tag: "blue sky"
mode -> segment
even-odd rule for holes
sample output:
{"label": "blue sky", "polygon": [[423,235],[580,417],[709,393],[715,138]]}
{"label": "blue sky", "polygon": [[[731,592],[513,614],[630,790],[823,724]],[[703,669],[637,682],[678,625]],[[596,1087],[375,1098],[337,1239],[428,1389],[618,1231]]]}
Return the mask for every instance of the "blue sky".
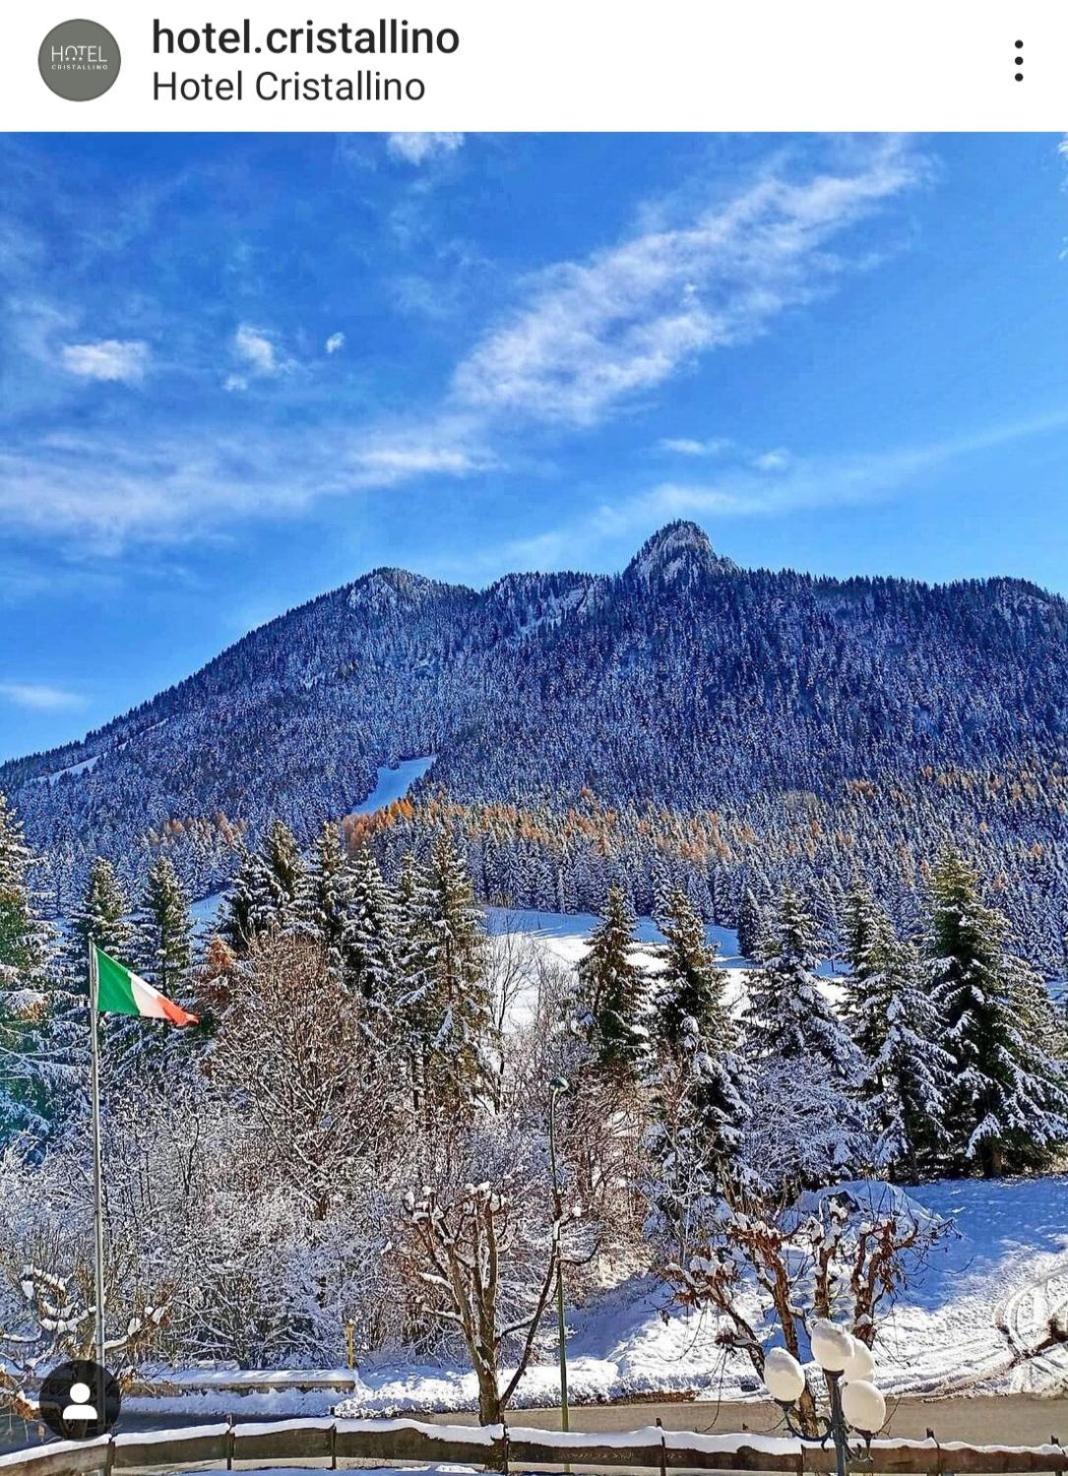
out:
{"label": "blue sky", "polygon": [[254,625],[379,563],[482,586],[512,568],[618,569],[654,528],[677,515],[700,521],[718,548],[744,564],[949,579],[1008,572],[1068,593],[1068,190],[1060,139],[1045,135],[900,137],[456,135],[226,136],[0,137],[0,756],[71,739],[185,675]]}

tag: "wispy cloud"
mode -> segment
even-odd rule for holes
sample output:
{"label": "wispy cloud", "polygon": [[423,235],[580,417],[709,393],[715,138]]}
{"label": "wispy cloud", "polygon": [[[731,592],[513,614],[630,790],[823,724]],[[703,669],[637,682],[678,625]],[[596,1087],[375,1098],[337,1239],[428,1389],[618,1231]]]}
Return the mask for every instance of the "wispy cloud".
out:
{"label": "wispy cloud", "polygon": [[759,454],[753,458],[753,466],[758,470],[766,472],[782,472],[791,464],[791,455],[786,449],[778,448]]}
{"label": "wispy cloud", "polygon": [[575,521],[508,544],[503,557],[536,567],[565,555],[573,559],[578,551],[593,551],[608,540],[625,537],[632,541],[664,522],[683,516],[716,520],[778,516],[802,510],[863,504],[906,494],[925,484],[924,477],[953,463],[995,449],[1068,428],[1068,409],[1029,419],[1003,423],[973,433],[926,444],[839,455],[789,458],[778,475],[771,477],[751,460],[708,481],[667,480],[616,502],[603,502]]}
{"label": "wispy cloud", "polygon": [[244,323],[239,325],[234,335],[233,346],[236,355],[251,373],[272,377],[286,369],[286,362],[280,354],[273,337],[268,331]]}
{"label": "wispy cloud", "polygon": [[[337,385],[316,380],[316,356],[298,328],[269,326],[249,309],[194,340],[204,374],[234,393],[264,381],[283,391],[286,414],[251,437],[235,429],[210,405],[177,421],[121,428],[103,419],[85,429],[77,446],[38,431],[36,421],[8,438],[0,459],[0,524],[45,537],[91,538],[100,550],[119,550],[128,540],[179,541],[207,537],[236,514],[269,517],[298,513],[319,499],[437,477],[458,478],[539,457],[538,435],[581,434],[641,404],[705,356],[769,331],[785,313],[831,290],[846,272],[870,261],[869,243],[851,242],[847,232],[923,178],[925,165],[905,141],[875,140],[858,144],[839,167],[816,168],[801,154],[760,166],[727,191],[721,182],[693,181],[685,197],[643,206],[630,233],[584,258],[561,260],[511,284],[512,306],[494,315],[468,351],[444,369],[438,393],[426,392],[407,417],[385,416],[336,399]],[[79,344],[70,372],[105,376],[146,372],[145,342],[131,338]],[[457,150],[459,135],[396,135],[389,148],[411,164]],[[662,446],[683,457],[714,459],[727,448],[724,439],[680,438]],[[341,350],[343,333],[319,340],[328,356]]]}
{"label": "wispy cloud", "polygon": [[660,449],[668,453],[690,457],[717,457],[729,450],[733,443],[729,438],[721,437],[702,439],[683,437],[667,437],[660,440],[657,444]]}
{"label": "wispy cloud", "polygon": [[560,262],[531,281],[528,301],[487,334],[455,371],[454,391],[458,401],[492,415],[499,413],[590,427],[637,396],[657,388],[707,352],[747,342],[767,331],[786,310],[812,300],[846,270],[847,259],[828,250],[832,239],[920,180],[923,166],[905,143],[891,138],[875,145],[864,162],[851,170],[818,173],[798,181],[772,168],[728,200],[705,206],[682,223],[643,230],[585,260]]}
{"label": "wispy cloud", "polygon": [[464,134],[459,132],[394,132],[387,137],[387,150],[391,157],[411,165],[419,166],[454,153],[460,148],[464,141]]}
{"label": "wispy cloud", "polygon": [[150,353],[148,345],[144,341],[108,339],[95,342],[68,344],[62,347],[60,355],[63,366],[70,373],[87,379],[134,384],[143,379],[149,365]]}
{"label": "wispy cloud", "polygon": [[80,707],[84,698],[73,692],[46,683],[13,681],[0,681],[0,698],[19,707],[40,711],[55,711]]}

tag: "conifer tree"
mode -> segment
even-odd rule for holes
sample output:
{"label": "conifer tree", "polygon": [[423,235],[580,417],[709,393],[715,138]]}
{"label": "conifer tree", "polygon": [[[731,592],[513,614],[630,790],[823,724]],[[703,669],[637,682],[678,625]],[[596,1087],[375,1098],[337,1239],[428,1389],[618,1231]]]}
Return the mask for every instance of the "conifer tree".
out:
{"label": "conifer tree", "polygon": [[410,1017],[427,1105],[460,1114],[469,1113],[486,1090],[493,1068],[488,1054],[492,1035],[492,1019],[486,962],[486,939],[482,913],[475,903],[470,878],[446,831],[436,840],[426,872],[421,876],[409,904],[413,912],[407,922],[419,944],[422,980],[415,988]]}
{"label": "conifer tree", "polygon": [[892,927],[884,911],[878,906],[867,887],[858,879],[846,896],[839,926],[843,958],[851,970],[842,990],[842,1017],[850,1023],[863,1053],[871,1057],[877,1048],[867,1038],[857,1038],[856,1021],[863,1011],[872,1019],[872,1010],[865,1005],[871,992],[868,986],[872,977],[881,974],[894,942]]}
{"label": "conifer tree", "polygon": [[747,976],[749,998],[745,1013],[748,1055],[757,1060],[773,1059],[780,1062],[822,1060],[838,1084],[847,1085],[857,1080],[862,1062],[844,1025],[836,1018],[821,992],[816,974],[816,947],[814,922],[795,891],[788,885],[783,891],[762,964]]}
{"label": "conifer tree", "polygon": [[733,1033],[730,1017],[723,1000],[724,975],[715,962],[715,947],[706,942],[703,922],[686,893],[676,887],[668,892],[658,910],[658,922],[666,940],[665,969],[657,978],[657,1019],[662,1044],[669,1050],[678,1051],[695,1038],[705,1043],[714,1042],[721,1049],[730,1045]]}
{"label": "conifer tree", "polygon": [[238,953],[246,952],[251,941],[264,933],[295,927],[299,922],[303,896],[304,868],[298,845],[292,832],[284,822],[276,820],[271,824],[257,849],[246,855],[228,899],[222,934]]}
{"label": "conifer tree", "polygon": [[376,1036],[382,1039],[391,1033],[391,1016],[398,993],[398,954],[400,922],[397,909],[370,848],[364,847],[352,862],[349,883],[349,906],[344,940],[350,986],[360,994],[365,1006],[365,1017]]}
{"label": "conifer tree", "polygon": [[742,957],[753,960],[760,958],[764,950],[767,922],[764,912],[751,888],[747,887],[743,895],[739,910],[737,931],[739,952]]}
{"label": "conifer tree", "polygon": [[863,952],[862,985],[854,978],[852,1025],[855,1038],[866,1060],[859,1096],[868,1105],[872,1127],[878,1138],[878,1158],[901,1176],[913,1180],[938,1169],[948,1141],[947,1117],[954,1059],[941,1043],[945,1027],[937,1008],[925,989],[915,948],[894,939],[888,926],[879,929]]}
{"label": "conifer tree", "polygon": [[88,948],[90,940],[117,961],[132,967],[136,964],[136,935],[125,890],[111,862],[99,856],[91,866],[82,901],[72,915],[67,954],[72,977],[80,981],[83,991],[88,988]]}
{"label": "conifer tree", "polygon": [[332,976],[339,981],[347,982],[350,962],[346,938],[352,924],[353,888],[352,872],[342,844],[340,829],[336,822],[326,821],[323,825],[318,836],[311,865],[306,873],[300,911],[307,926],[321,944]]}
{"label": "conifer tree", "polygon": [[43,1033],[47,1028],[50,1005],[47,971],[52,951],[51,931],[37,914],[29,878],[34,859],[25,841],[20,821],[0,792],[0,1147],[17,1131],[32,1131],[37,1138],[45,1130],[46,1094],[39,1069]]}
{"label": "conifer tree", "polygon": [[591,936],[589,950],[578,969],[584,1011],[598,1067],[608,1075],[623,1080],[638,1080],[650,1058],[649,1032],[643,1019],[647,991],[641,972],[630,957],[636,921],[629,899],[618,885],[608,889],[602,920]]}
{"label": "conifer tree", "polygon": [[1068,1089],[1064,1069],[1030,1033],[1036,1018],[1037,982],[1027,966],[1005,950],[1006,919],[982,903],[977,875],[954,850],[943,855],[931,879],[932,914],[927,949],[927,984],[946,1023],[945,1043],[954,1060],[949,1120],[958,1167],[977,1166],[986,1178],[1040,1165],[1048,1161],[1054,1146],[1068,1138]]}
{"label": "conifer tree", "polygon": [[192,924],[186,895],[169,856],[164,853],[160,855],[150,868],[137,919],[142,970],[146,978],[170,998],[180,999],[189,981],[192,964]]}

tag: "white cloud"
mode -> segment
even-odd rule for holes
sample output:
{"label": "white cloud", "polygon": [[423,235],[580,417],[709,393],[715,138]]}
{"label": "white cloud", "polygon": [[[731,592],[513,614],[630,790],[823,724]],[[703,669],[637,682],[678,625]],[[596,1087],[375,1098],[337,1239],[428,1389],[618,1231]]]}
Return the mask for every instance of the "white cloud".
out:
{"label": "white cloud", "polygon": [[674,454],[692,457],[714,457],[722,455],[732,447],[730,438],[715,438],[703,439],[667,437],[660,440],[657,444],[661,450]]}
{"label": "white cloud", "polygon": [[288,363],[280,356],[273,338],[267,331],[247,324],[241,324],[234,333],[233,346],[236,354],[252,373],[264,376],[276,375],[288,367]]}
{"label": "white cloud", "polygon": [[248,381],[246,377],[235,373],[230,373],[224,378],[223,385],[224,390],[228,392],[241,392],[248,388]]}
{"label": "white cloud", "polygon": [[419,166],[437,158],[445,157],[457,151],[464,141],[464,134],[459,132],[394,132],[387,137],[387,150],[392,157],[412,165]]}
{"label": "white cloud", "polygon": [[752,464],[756,469],[767,472],[779,472],[785,470],[791,463],[790,453],[783,449],[776,449],[757,455],[753,460]]}
{"label": "white cloud", "polygon": [[0,681],[0,697],[15,705],[35,710],[47,711],[73,708],[83,705],[83,699],[77,694],[48,684],[34,682]]}
{"label": "white cloud", "polygon": [[325,342],[325,351],[328,355],[332,355],[340,351],[344,346],[346,341],[344,333],[338,331],[330,335]]}
{"label": "white cloud", "polygon": [[918,181],[922,167],[901,140],[878,140],[853,171],[814,173],[798,184],[780,172],[765,172],[730,198],[691,213],[680,225],[650,227],[580,262],[563,261],[533,279],[528,302],[485,336],[456,370],[453,389],[459,402],[489,414],[501,413],[580,426],[595,425],[624,403],[659,386],[711,350],[748,342],[768,329],[787,309],[810,301],[845,269],[845,261],[828,250],[830,240]]}
{"label": "white cloud", "polygon": [[432,474],[459,476],[472,474],[489,469],[497,464],[496,459],[484,451],[470,449],[461,445],[404,443],[393,445],[386,445],[358,451],[352,458],[354,465],[364,470],[377,484],[390,483],[414,476]]}
{"label": "white cloud", "polygon": [[64,345],[61,350],[61,359],[64,369],[80,377],[102,381],[136,383],[142,380],[149,364],[150,354],[148,345],[142,340],[110,340]]}

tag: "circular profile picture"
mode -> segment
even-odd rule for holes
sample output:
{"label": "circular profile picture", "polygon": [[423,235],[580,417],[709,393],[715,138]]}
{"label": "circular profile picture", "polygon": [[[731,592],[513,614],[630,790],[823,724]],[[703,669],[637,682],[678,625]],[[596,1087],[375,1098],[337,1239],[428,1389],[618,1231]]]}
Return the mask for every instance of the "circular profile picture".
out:
{"label": "circular profile picture", "polygon": [[40,1417],[53,1433],[63,1439],[90,1439],[107,1433],[117,1422],[121,1401],[118,1383],[106,1368],[91,1360],[75,1360],[58,1365],[48,1373],[42,1384],[39,1401]]}
{"label": "circular profile picture", "polygon": [[39,49],[38,64],[43,81],[57,96],[74,101],[87,101],[99,97],[111,87],[118,76],[121,60],[119,49],[114,37],[104,26],[89,20],[75,19],[60,23],[49,31]]}

